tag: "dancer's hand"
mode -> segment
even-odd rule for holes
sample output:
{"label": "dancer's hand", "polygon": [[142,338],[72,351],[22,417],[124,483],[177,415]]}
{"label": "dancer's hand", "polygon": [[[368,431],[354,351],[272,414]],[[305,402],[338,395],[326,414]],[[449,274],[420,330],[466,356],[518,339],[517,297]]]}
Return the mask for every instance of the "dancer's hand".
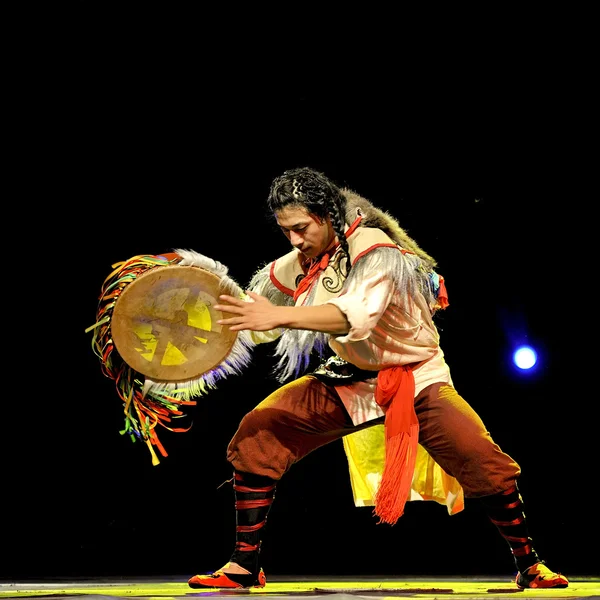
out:
{"label": "dancer's hand", "polygon": [[225,312],[232,313],[234,316],[217,320],[217,323],[228,326],[231,331],[251,330],[254,331],[269,331],[278,328],[282,324],[278,318],[280,312],[282,307],[274,305],[265,297],[248,290],[247,294],[251,300],[244,300],[227,295],[222,295],[219,297],[220,303],[214,306],[215,309]]}

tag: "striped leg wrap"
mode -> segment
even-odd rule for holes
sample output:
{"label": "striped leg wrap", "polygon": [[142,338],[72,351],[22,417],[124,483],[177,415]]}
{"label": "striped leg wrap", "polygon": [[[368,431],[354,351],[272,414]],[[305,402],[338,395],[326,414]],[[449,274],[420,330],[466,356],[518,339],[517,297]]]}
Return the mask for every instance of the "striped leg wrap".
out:
{"label": "striped leg wrap", "polygon": [[541,561],[533,547],[533,543],[528,531],[526,519],[523,508],[523,500],[516,485],[501,493],[485,497],[481,499],[489,518],[509,545],[518,571],[522,572]]}
{"label": "striped leg wrap", "polygon": [[235,471],[233,486],[235,494],[236,520],[236,543],[234,552],[230,560],[247,569],[252,573],[258,573],[259,567],[259,556],[261,541],[261,532],[267,521],[267,516],[274,499],[276,481],[269,478]]}

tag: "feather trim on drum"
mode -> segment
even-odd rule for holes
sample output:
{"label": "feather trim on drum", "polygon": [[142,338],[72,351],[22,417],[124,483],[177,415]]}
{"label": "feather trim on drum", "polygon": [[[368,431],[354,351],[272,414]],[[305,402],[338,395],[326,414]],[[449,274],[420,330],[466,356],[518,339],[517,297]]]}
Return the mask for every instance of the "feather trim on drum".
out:
{"label": "feather trim on drum", "polygon": [[[186,417],[183,408],[197,403],[193,398],[214,389],[219,380],[240,372],[250,361],[253,342],[247,332],[230,332],[215,322],[220,316],[212,307],[221,293],[243,297],[243,291],[227,274],[227,268],[219,262],[190,250],[178,250],[164,255],[139,255],[112,265],[113,271],[104,281],[101,289],[95,323],[84,331],[93,332],[92,349],[100,360],[103,375],[115,381],[118,395],[122,399],[125,416],[125,427],[119,433],[145,442],[151,454],[154,466],[160,463],[154,448],[164,457],[168,455],[156,432],[157,424],[173,432],[186,432],[192,427],[174,427],[172,421]],[[173,327],[173,335],[184,332],[184,346],[198,353],[198,348],[218,349],[217,360],[192,360],[173,343],[161,339],[156,331],[167,326]],[[180,377],[147,375],[146,366],[151,369],[159,348],[163,351],[158,372],[164,363],[173,366]],[[170,274],[181,272],[192,279],[191,283],[170,285]],[[133,333],[122,326],[135,310],[140,310]],[[198,372],[186,370],[190,363]],[[202,288],[205,284],[210,289],[206,293]],[[151,319],[144,311],[152,310]],[[200,285],[193,279],[200,277]],[[166,316],[174,317],[171,323]]]}
{"label": "feather trim on drum", "polygon": [[228,268],[221,263],[197,252],[192,250],[181,249],[177,249],[173,252],[181,257],[181,259],[178,264],[182,266],[194,266],[202,268],[212,272],[217,275],[222,279],[223,285],[231,285],[235,287],[240,287],[227,276]]}

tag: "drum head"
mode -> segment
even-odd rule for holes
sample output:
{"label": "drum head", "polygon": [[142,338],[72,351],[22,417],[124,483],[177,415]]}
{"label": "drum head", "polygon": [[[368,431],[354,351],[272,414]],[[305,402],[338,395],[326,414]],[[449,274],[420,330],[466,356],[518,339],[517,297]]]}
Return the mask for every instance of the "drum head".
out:
{"label": "drum head", "polygon": [[172,265],[149,270],[127,285],[115,303],[111,325],[111,332],[115,347],[121,357],[131,368],[156,381],[182,382],[194,379],[217,366],[227,357],[237,337],[237,332],[231,332],[228,327],[217,324],[216,320],[234,315],[215,310],[213,305],[218,304],[218,295],[222,293],[221,280],[217,275],[199,267]]}

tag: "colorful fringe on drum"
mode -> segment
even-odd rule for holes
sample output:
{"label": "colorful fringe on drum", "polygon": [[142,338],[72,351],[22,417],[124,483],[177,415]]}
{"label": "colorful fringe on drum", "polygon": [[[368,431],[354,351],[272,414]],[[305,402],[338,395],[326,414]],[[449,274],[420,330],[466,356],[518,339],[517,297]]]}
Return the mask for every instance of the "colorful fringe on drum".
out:
{"label": "colorful fringe on drum", "polygon": [[125,427],[119,432],[123,435],[129,435],[132,441],[143,440],[151,453],[153,465],[158,465],[160,461],[154,449],[155,446],[163,457],[169,456],[157,436],[156,426],[159,425],[173,432],[186,432],[192,427],[178,428],[170,426],[172,419],[186,416],[180,408],[185,405],[195,405],[197,401],[189,399],[178,399],[165,390],[154,388],[143,392],[144,382],[140,379],[141,375],[126,364],[116,350],[112,340],[110,324],[114,307],[120,295],[128,284],[150,269],[176,264],[182,259],[178,254],[172,253],[163,255],[139,255],[113,265],[113,271],[105,280],[101,289],[96,323],[86,329],[86,333],[93,330],[92,349],[100,360],[103,374],[116,382],[117,393],[124,403]]}

